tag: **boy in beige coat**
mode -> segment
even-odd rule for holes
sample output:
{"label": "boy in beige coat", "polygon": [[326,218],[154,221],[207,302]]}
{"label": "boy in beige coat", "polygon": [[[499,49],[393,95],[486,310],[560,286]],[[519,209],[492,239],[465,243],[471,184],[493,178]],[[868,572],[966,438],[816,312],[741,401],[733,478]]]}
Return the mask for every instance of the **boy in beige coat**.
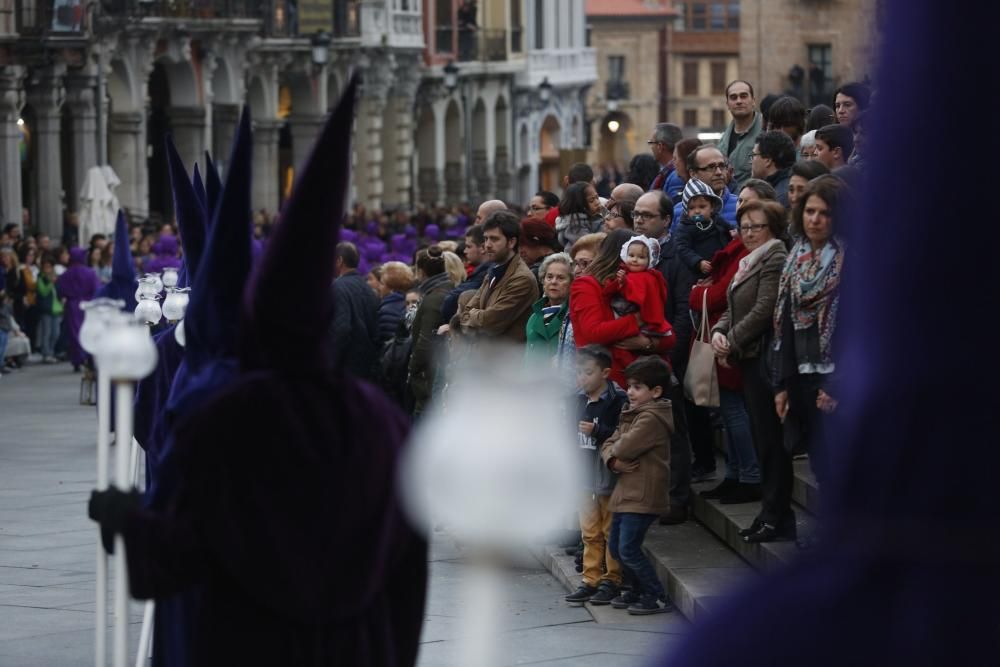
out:
{"label": "boy in beige coat", "polygon": [[609,539],[609,549],[613,558],[621,562],[624,580],[633,589],[619,595],[611,604],[634,615],[646,615],[672,611],[673,607],[651,563],[642,550],[643,541],[651,524],[669,509],[669,445],[673,427],[672,404],[665,396],[672,384],[669,366],[659,357],[645,355],[625,368],[629,404],[621,414],[618,429],[606,441],[601,450],[602,458],[610,469],[620,474],[608,506],[613,513]]}

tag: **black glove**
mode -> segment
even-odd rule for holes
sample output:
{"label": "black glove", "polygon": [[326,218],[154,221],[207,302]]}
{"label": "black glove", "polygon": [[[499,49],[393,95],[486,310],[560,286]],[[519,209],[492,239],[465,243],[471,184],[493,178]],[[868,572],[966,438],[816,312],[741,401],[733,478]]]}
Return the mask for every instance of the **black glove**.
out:
{"label": "black glove", "polygon": [[134,487],[125,493],[113,486],[104,491],[92,491],[88,505],[88,517],[100,524],[101,530],[102,543],[106,551],[110,554],[114,554],[114,536],[123,532],[126,520],[130,514],[141,506],[142,495]]}

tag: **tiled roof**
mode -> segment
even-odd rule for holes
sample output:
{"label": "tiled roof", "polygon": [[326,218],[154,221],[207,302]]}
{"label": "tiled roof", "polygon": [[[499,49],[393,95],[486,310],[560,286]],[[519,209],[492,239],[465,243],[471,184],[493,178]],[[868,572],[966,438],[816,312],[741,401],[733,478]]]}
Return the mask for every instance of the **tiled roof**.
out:
{"label": "tiled roof", "polygon": [[677,13],[670,0],[587,0],[585,13],[589,16],[605,16],[610,17],[614,16],[629,17],[639,16],[662,17],[670,17]]}

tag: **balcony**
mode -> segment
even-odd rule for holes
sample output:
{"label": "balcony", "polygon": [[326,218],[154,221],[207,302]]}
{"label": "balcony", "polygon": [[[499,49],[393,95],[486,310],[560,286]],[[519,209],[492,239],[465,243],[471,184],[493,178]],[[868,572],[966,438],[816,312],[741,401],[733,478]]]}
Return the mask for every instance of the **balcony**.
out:
{"label": "balcony", "polygon": [[456,53],[458,62],[496,62],[505,61],[507,57],[507,31],[500,29],[461,30],[451,26],[438,26],[436,30],[436,53]]}
{"label": "balcony", "polygon": [[630,99],[630,86],[628,81],[615,79],[617,80],[610,80],[606,82],[606,89],[605,98],[608,100],[626,100]]}
{"label": "balcony", "polygon": [[103,0],[101,9],[106,16],[117,17],[127,16],[132,17],[219,19],[230,18],[260,18],[261,9],[260,2],[253,0]]}

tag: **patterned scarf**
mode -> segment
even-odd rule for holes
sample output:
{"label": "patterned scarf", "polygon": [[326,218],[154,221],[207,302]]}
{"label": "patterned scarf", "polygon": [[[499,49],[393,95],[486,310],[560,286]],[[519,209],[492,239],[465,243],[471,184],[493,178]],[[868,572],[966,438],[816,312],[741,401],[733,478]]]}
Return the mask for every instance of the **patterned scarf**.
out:
{"label": "patterned scarf", "polygon": [[817,323],[819,328],[821,364],[832,363],[831,341],[835,326],[839,299],[839,288],[844,256],[844,244],[838,239],[834,238],[818,251],[814,252],[808,240],[804,238],[797,241],[788,256],[779,284],[778,297],[774,315],[774,351],[780,350],[782,335],[782,319],[784,315],[786,299],[790,299],[790,312],[795,330],[805,330]]}

